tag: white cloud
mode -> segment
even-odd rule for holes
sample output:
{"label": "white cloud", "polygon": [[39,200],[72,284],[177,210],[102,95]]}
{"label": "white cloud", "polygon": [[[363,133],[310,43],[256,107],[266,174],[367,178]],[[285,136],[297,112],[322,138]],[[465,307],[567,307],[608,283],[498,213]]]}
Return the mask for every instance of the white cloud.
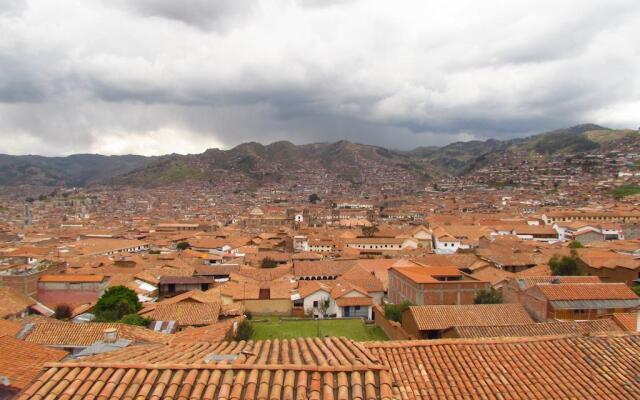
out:
{"label": "white cloud", "polygon": [[[0,6],[0,134],[16,138],[0,152],[44,152],[51,154],[92,151],[104,153],[139,151],[158,154],[173,148],[195,153],[215,144],[228,148],[244,140],[288,139],[298,143],[344,139],[406,148],[418,145],[441,144],[460,138],[508,137],[592,121],[603,124],[636,127],[640,94],[638,39],[640,35],[640,4],[635,0],[532,0],[512,2],[500,0],[422,1],[387,2],[380,0],[361,0],[320,2],[307,0],[180,2],[137,0],[123,1],[87,0],[11,1],[11,7]],[[128,136],[146,145],[133,148],[122,140]]]}

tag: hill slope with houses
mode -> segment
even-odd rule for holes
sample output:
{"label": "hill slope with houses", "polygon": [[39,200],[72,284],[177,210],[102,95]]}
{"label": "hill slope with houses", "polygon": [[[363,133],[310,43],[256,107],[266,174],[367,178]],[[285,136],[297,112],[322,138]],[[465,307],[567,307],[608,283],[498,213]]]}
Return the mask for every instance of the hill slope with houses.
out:
{"label": "hill slope with houses", "polygon": [[76,155],[64,157],[18,156],[0,155],[0,185],[83,186],[95,184],[158,186],[190,180],[208,181],[213,183],[222,178],[244,180],[255,185],[280,182],[284,180],[303,180],[311,174],[319,174],[355,185],[364,184],[373,175],[392,180],[411,180],[421,183],[448,176],[461,176],[473,174],[482,169],[494,170],[505,167],[513,171],[528,163],[544,164],[548,160],[579,159],[591,153],[605,152],[640,146],[640,133],[632,130],[614,130],[591,124],[585,124],[527,137],[502,141],[496,140],[457,142],[441,147],[420,147],[406,152],[345,141],[299,145],[284,141],[264,145],[256,142],[244,143],[228,150],[209,149],[200,154],[180,155],[174,154],[157,157],[126,156]]}

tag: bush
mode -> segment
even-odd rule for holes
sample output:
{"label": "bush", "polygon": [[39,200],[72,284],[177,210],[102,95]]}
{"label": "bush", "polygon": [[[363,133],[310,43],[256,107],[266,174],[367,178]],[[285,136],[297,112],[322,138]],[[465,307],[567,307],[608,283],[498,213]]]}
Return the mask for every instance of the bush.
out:
{"label": "bush", "polygon": [[262,260],[261,265],[262,268],[274,268],[278,265],[276,261],[268,257],[267,257]]}
{"label": "bush", "polygon": [[246,319],[239,323],[236,334],[234,339],[237,341],[248,340],[250,340],[253,334],[253,327],[250,321],[246,320]]}
{"label": "bush", "polygon": [[624,185],[617,188],[613,191],[613,195],[616,200],[619,200],[627,196],[635,195],[640,193],[640,186],[632,185]]}
{"label": "bush", "polygon": [[71,307],[67,304],[60,304],[55,307],[54,314],[54,318],[61,320],[65,320],[71,318],[72,316],[72,311]]}
{"label": "bush", "polygon": [[585,274],[580,264],[580,262],[576,254],[573,252],[571,256],[565,256],[561,258],[555,256],[550,260],[549,264],[551,268],[552,274],[555,276],[576,276],[585,275]]}
{"label": "bush", "polygon": [[399,304],[388,304],[384,306],[385,317],[390,320],[396,321],[397,322],[401,322],[403,313],[408,307],[412,305],[412,303],[408,301],[404,301]]}
{"label": "bush", "polygon": [[121,320],[126,315],[131,314],[135,314],[142,308],[134,291],[122,285],[109,288],[105,292],[99,299],[96,305],[95,310],[96,320],[102,322],[113,322]]}
{"label": "bush", "polygon": [[583,244],[579,242],[574,240],[575,241],[571,241],[568,246],[569,248],[574,249],[582,248],[584,247]]}
{"label": "bush", "polygon": [[190,244],[188,242],[184,241],[177,244],[176,248],[179,250],[185,250],[189,248],[190,248]]}
{"label": "bush", "polygon": [[502,304],[502,294],[492,287],[491,288],[478,291],[474,299],[474,304]]}
{"label": "bush", "polygon": [[636,295],[640,296],[640,284],[637,284],[633,286],[632,289],[636,294]]}
{"label": "bush", "polygon": [[314,193],[310,195],[308,200],[310,201],[308,202],[315,204],[320,201],[321,201],[320,197],[315,193]]}
{"label": "bush", "polygon": [[141,326],[145,327],[148,326],[151,321],[151,320],[148,319],[141,316],[137,314],[127,314],[120,319],[119,322],[124,324],[131,325]]}

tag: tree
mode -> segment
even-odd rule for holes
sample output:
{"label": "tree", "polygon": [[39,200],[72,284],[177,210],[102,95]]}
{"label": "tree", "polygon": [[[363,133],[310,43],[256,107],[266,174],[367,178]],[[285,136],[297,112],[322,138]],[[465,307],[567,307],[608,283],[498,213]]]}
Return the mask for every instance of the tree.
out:
{"label": "tree", "polygon": [[113,322],[121,320],[126,315],[131,314],[135,314],[142,308],[135,292],[125,286],[119,285],[107,289],[103,295],[98,300],[95,309],[96,320],[103,322]]}
{"label": "tree", "polygon": [[318,305],[319,306],[315,307],[316,311],[318,314],[319,318],[323,318],[325,317],[330,306],[330,300],[328,297],[319,301],[318,300]]}
{"label": "tree", "polygon": [[235,340],[238,341],[243,341],[250,340],[253,334],[253,327],[250,321],[249,321],[245,319],[238,324],[237,333],[236,331]]}
{"label": "tree", "polygon": [[551,268],[552,274],[555,276],[572,276],[585,275],[584,271],[580,264],[578,257],[573,249],[571,256],[564,256],[561,258],[555,256],[550,260],[549,264]]}
{"label": "tree", "polygon": [[365,237],[372,237],[380,230],[375,226],[366,226],[362,228],[362,232]]}
{"label": "tree", "polygon": [[478,291],[474,299],[474,304],[502,304],[502,294],[492,287],[491,288]]}
{"label": "tree", "polygon": [[150,320],[141,316],[137,314],[127,314],[120,319],[119,322],[124,324],[131,325],[142,326],[146,327],[150,322]]}
{"label": "tree", "polygon": [[636,295],[640,296],[640,284],[637,284],[633,286],[632,289],[636,294]]}
{"label": "tree", "polygon": [[399,304],[388,304],[384,306],[385,317],[390,320],[396,321],[401,323],[403,311],[413,304],[409,301],[406,300]]}
{"label": "tree", "polygon": [[584,246],[583,244],[577,241],[574,240],[570,242],[568,246],[569,248],[574,249],[583,248]]}
{"label": "tree", "polygon": [[179,242],[176,247],[179,250],[185,250],[189,248],[190,248],[190,244],[188,242],[184,241],[183,242]]}
{"label": "tree", "polygon": [[320,201],[321,201],[321,198],[315,193],[314,193],[309,196],[309,202],[315,204]]}
{"label": "tree", "polygon": [[64,320],[68,319],[72,317],[72,311],[71,307],[67,304],[63,303],[64,304],[59,304],[55,307],[54,314],[54,318],[60,320]]}
{"label": "tree", "polygon": [[265,257],[262,261],[261,263],[261,267],[264,268],[273,268],[277,267],[278,263],[274,260],[269,257]]}

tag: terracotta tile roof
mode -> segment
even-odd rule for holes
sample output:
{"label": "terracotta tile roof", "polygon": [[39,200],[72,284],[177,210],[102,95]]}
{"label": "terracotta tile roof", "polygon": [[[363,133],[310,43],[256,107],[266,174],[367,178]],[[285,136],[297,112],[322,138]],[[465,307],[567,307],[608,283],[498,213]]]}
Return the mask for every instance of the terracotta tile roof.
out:
{"label": "terracotta tile roof", "polygon": [[174,334],[171,339],[171,344],[204,342],[217,343],[225,340],[229,332],[233,330],[233,326],[243,320],[243,317],[238,317],[220,321],[213,324],[200,327],[190,327]]}
{"label": "terracotta tile roof", "polygon": [[6,335],[7,336],[15,337],[21,330],[22,329],[22,325],[16,322],[8,320],[2,319],[0,319],[0,336]]}
{"label": "terracotta tile roof", "polygon": [[387,291],[388,279],[388,270],[392,267],[412,266],[415,264],[406,259],[363,259],[356,261],[357,265],[374,274],[375,277],[382,283],[384,291]]}
{"label": "terracotta tile roof", "polygon": [[640,336],[632,335],[611,336],[519,338],[499,339],[464,339],[417,341],[400,341],[365,343],[366,347],[385,364],[389,366],[397,387],[394,393],[401,400],[438,399],[466,400],[475,399],[501,399],[505,400],[528,399],[604,399],[611,400],[640,398],[640,382],[637,378],[640,374]]}
{"label": "terracotta tile roof", "polygon": [[26,342],[36,343],[47,346],[70,347],[85,347],[103,339],[105,329],[116,328],[118,332],[119,337],[143,343],[162,343],[167,341],[168,337],[164,334],[152,331],[141,327],[117,323],[76,323],[60,321],[53,322],[36,322],[35,325],[25,338]]}
{"label": "terracotta tile roof", "polygon": [[291,275],[291,268],[288,266],[282,266],[284,267],[268,268],[257,268],[247,267],[241,268],[236,272],[231,275],[236,277],[240,276],[251,279],[255,281],[262,282],[269,282],[274,280],[280,278]]}
{"label": "terracotta tile roof", "polygon": [[316,280],[311,281],[298,281],[298,293],[302,299],[320,290],[330,293],[336,281]]}
{"label": "terracotta tile roof", "polygon": [[229,297],[234,300],[252,300],[259,299],[260,295],[260,285],[256,284],[256,283],[249,280],[239,281],[229,281],[220,286],[221,295]]}
{"label": "terracotta tile roof", "polygon": [[522,337],[545,336],[599,334],[611,332],[624,332],[612,319],[601,319],[599,320],[573,321],[558,321],[529,324],[524,324],[497,326],[458,326],[451,328],[456,337],[465,338],[508,337]]}
{"label": "terracotta tile roof", "polygon": [[9,316],[14,315],[36,304],[34,300],[29,297],[10,287],[0,287],[0,318],[5,318]]}
{"label": "terracotta tile roof", "polygon": [[544,283],[536,285],[549,301],[564,300],[629,300],[640,299],[629,287],[622,283],[562,283],[558,284]]}
{"label": "terracotta tile roof", "polygon": [[419,330],[440,330],[455,326],[473,326],[529,324],[534,322],[521,304],[484,304],[482,305],[439,305],[417,306],[410,306],[407,311],[413,315]]}
{"label": "terracotta tile roof", "polygon": [[489,266],[473,272],[472,276],[477,279],[483,281],[489,282],[494,285],[507,280],[514,277],[514,273],[497,268],[492,266]]}
{"label": "terracotta tile roof", "polygon": [[[21,390],[30,384],[41,372],[42,368],[45,363],[59,361],[68,355],[68,352],[56,349],[52,349],[33,343],[26,343],[13,337],[0,335],[0,376],[8,377],[9,387],[15,390]],[[0,383],[0,388],[2,388],[2,383]]]}
{"label": "terracotta tile roof", "polygon": [[340,281],[336,281],[336,282],[331,291],[330,295],[333,299],[337,299],[342,297],[350,293],[355,291],[362,297],[370,297],[365,289],[359,287],[348,282]]}
{"label": "terracotta tile roof", "polygon": [[[441,283],[446,284],[450,282],[457,282],[455,281],[442,281],[435,278],[440,277],[461,277],[466,276],[456,267],[451,267],[443,266],[439,267],[423,266],[416,266],[412,267],[394,267],[393,269],[397,272],[416,283]],[[476,279],[466,275],[468,280],[474,280]]]}
{"label": "terracotta tile roof", "polygon": [[369,306],[373,305],[373,298],[369,297],[341,297],[336,300],[336,304],[341,307],[350,306]]}
{"label": "terracotta tile roof", "polygon": [[578,252],[581,260],[587,265],[592,268],[599,269],[610,269],[621,268],[635,270],[640,269],[640,261],[637,257],[599,249],[582,249]]}
{"label": "terracotta tile roof", "polygon": [[296,261],[294,264],[293,272],[296,277],[321,276],[339,276],[347,271],[357,264],[357,261],[353,260],[347,261],[336,261],[324,260],[322,261]]}
{"label": "terracotta tile roof", "polygon": [[376,276],[360,266],[356,265],[347,271],[338,278],[338,280],[343,281],[349,282],[356,286],[360,287],[364,289],[368,292],[384,292],[384,287],[382,283]]}
{"label": "terracotta tile roof", "polygon": [[516,252],[511,248],[504,246],[492,246],[489,248],[478,249],[476,253],[480,258],[501,266],[528,266],[536,264],[534,253]]}
{"label": "terracotta tile roof", "polygon": [[332,399],[393,399],[391,376],[387,369],[360,344],[345,338],[298,338],[300,339],[250,342],[233,342],[185,344],[165,346],[141,346],[99,355],[82,360],[50,364],[44,374],[20,395],[19,400],[37,400],[64,395],[77,398],[142,399],[315,399],[319,400]]}
{"label": "terracotta tile roof", "polygon": [[454,266],[460,268],[469,268],[474,262],[478,261],[478,257],[474,254],[469,253],[465,254],[455,254],[429,254],[413,259],[413,260],[423,265],[434,266]]}
{"label": "terracotta tile roof", "polygon": [[182,301],[177,303],[159,304],[152,309],[145,309],[140,311],[139,314],[146,318],[156,321],[176,321],[179,326],[193,326],[208,325],[217,322],[220,311],[221,303],[217,302],[213,303],[204,303],[196,301]]}
{"label": "terracotta tile roof", "polygon": [[633,332],[638,332],[638,312],[631,312],[627,313],[613,313],[613,319],[619,326],[628,331]]}
{"label": "terracotta tile roof", "polygon": [[516,273],[517,278],[532,276],[548,276],[552,275],[552,272],[550,266],[545,264],[539,264],[520,272]]}

